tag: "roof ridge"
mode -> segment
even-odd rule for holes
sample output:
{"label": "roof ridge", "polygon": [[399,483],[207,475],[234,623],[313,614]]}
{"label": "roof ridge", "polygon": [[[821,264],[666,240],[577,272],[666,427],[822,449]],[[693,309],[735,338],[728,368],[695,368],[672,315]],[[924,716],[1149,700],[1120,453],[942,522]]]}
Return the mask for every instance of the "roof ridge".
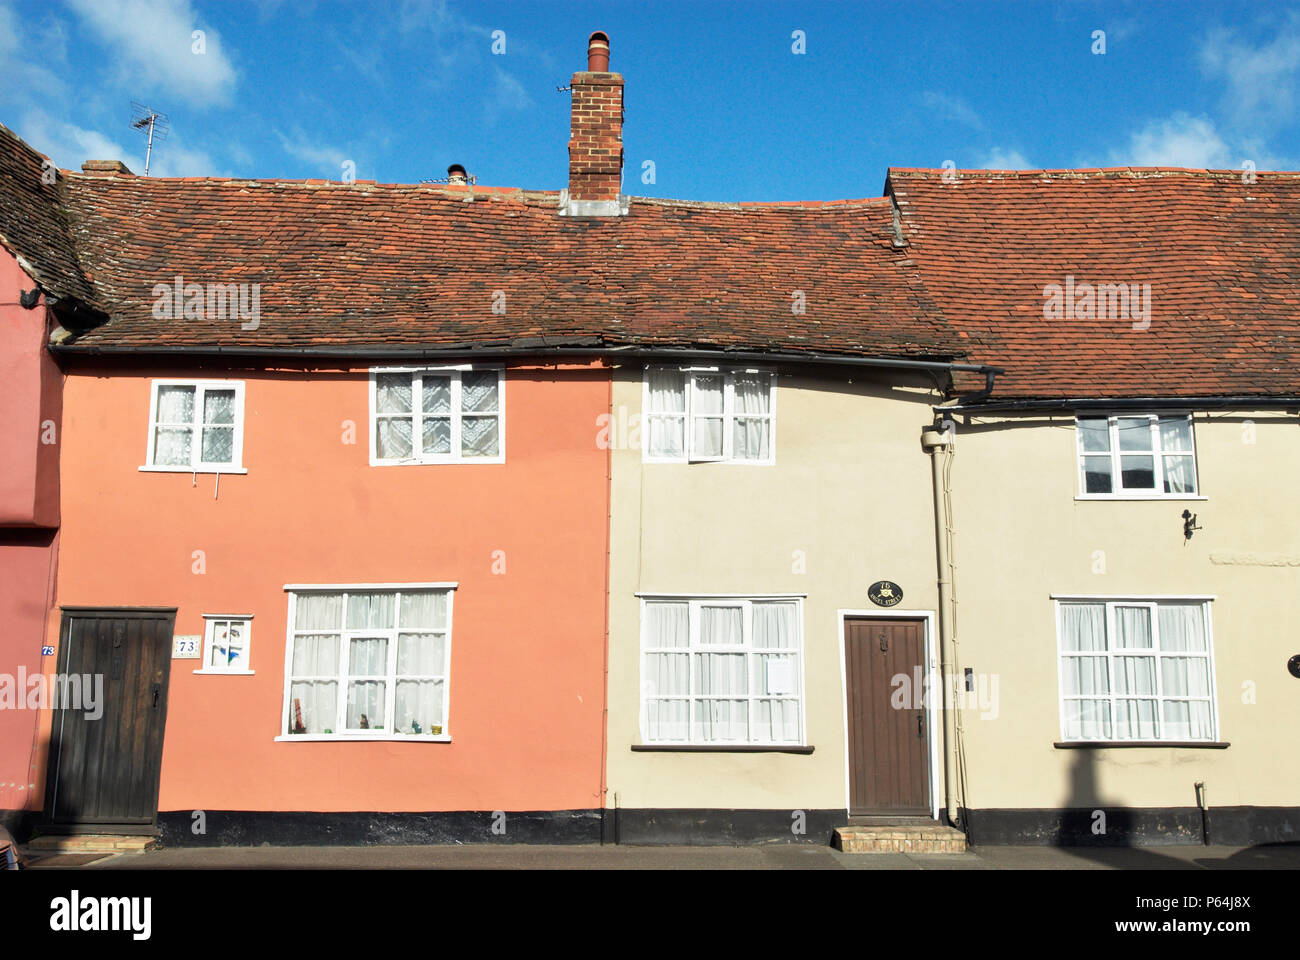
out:
{"label": "roof ridge", "polygon": [[1300,179],[1300,171],[1277,170],[1273,171],[1255,170],[1150,166],[1122,166],[1101,168],[1046,168],[1021,170],[888,167],[887,177],[900,177],[906,179],[930,179],[956,176],[969,179],[1082,179],[1112,177],[1152,178],[1164,175],[1187,176],[1203,179],[1240,178],[1248,172],[1256,178],[1285,179]]}

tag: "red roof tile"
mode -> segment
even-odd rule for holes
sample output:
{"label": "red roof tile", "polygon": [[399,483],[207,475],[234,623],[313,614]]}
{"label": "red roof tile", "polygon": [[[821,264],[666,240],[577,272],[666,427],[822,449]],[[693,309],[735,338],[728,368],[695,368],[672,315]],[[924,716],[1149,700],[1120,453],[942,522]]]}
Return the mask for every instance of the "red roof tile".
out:
{"label": "red roof tile", "polygon": [[[970,336],[970,359],[1007,367],[997,382],[994,397],[1167,397],[1300,394],[1300,173],[1256,173],[1254,183],[1244,183],[1242,171],[1121,168],[1101,171],[1011,171],[890,170],[887,186],[897,200],[925,287],[951,324]],[[1051,284],[1065,286],[1071,276],[1075,285],[1125,284],[1150,285],[1150,324],[1132,315],[1093,319],[1080,315],[1044,318]]]}
{"label": "red roof tile", "polygon": [[16,257],[28,274],[50,294],[94,306],[94,294],[82,273],[68,231],[61,202],[64,192],[64,179],[45,156],[35,151],[7,128],[0,124],[0,243]]}
{"label": "red roof tile", "polygon": [[[501,345],[526,341],[692,346],[899,356],[950,356],[959,342],[926,297],[907,249],[895,249],[892,206],[884,197],[829,206],[713,204],[633,199],[628,216],[595,221],[560,217],[557,194],[423,186],[82,176],[70,175],[69,211],[79,252],[112,320],[75,341],[84,347],[298,348],[321,345]],[[156,319],[153,314],[155,284],[171,284],[178,275],[187,283],[259,284],[261,319],[255,330],[231,320]],[[803,291],[806,313],[793,313],[794,291]]]}

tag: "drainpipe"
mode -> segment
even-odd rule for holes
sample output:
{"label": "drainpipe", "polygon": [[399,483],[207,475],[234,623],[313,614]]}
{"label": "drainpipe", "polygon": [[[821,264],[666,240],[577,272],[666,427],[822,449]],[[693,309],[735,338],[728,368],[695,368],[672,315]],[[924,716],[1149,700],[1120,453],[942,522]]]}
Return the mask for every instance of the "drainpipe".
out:
{"label": "drainpipe", "polygon": [[959,824],[956,793],[957,774],[956,767],[957,751],[955,713],[955,703],[948,703],[947,691],[955,690],[956,676],[955,650],[952,641],[951,597],[952,585],[950,577],[951,567],[947,532],[948,520],[944,492],[943,457],[949,455],[952,438],[952,432],[931,428],[921,434],[922,447],[931,457],[938,572],[938,614],[943,702],[944,758],[944,787],[946,811],[950,824]]}

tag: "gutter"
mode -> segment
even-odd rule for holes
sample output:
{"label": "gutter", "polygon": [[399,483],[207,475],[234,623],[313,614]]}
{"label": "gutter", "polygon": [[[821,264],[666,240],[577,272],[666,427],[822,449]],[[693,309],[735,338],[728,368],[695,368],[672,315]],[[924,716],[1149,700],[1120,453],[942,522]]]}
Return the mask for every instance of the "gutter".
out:
{"label": "gutter", "polygon": [[994,375],[1004,372],[1001,368],[947,360],[857,356],[798,351],[735,350],[726,348],[702,348],[590,345],[599,342],[597,338],[582,338],[572,343],[539,342],[477,347],[461,345],[442,347],[387,345],[326,345],[307,347],[245,347],[146,346],[51,344],[49,350],[61,356],[130,356],[141,358],[180,356],[213,359],[312,358],[413,360],[420,359],[486,359],[517,356],[559,355],[608,358],[659,359],[674,357],[684,359],[749,361],[970,372],[983,374],[990,385]]}
{"label": "gutter", "polygon": [[1074,411],[1082,409],[1111,410],[1149,410],[1158,409],[1270,407],[1300,407],[1300,395],[1233,395],[1166,397],[1134,397],[1112,398],[1084,397],[1052,399],[1008,399],[987,403],[979,402],[988,393],[981,393],[958,399],[956,404],[935,406],[936,412],[958,412],[974,414],[982,412]]}

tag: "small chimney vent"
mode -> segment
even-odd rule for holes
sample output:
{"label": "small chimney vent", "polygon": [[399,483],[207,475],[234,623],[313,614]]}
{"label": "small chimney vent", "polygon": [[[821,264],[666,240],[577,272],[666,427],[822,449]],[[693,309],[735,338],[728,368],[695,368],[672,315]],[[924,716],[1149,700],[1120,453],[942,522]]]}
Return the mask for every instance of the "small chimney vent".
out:
{"label": "small chimney vent", "polygon": [[117,175],[134,176],[131,170],[120,160],[87,160],[82,165],[82,172],[88,175],[97,176],[110,176]]}

